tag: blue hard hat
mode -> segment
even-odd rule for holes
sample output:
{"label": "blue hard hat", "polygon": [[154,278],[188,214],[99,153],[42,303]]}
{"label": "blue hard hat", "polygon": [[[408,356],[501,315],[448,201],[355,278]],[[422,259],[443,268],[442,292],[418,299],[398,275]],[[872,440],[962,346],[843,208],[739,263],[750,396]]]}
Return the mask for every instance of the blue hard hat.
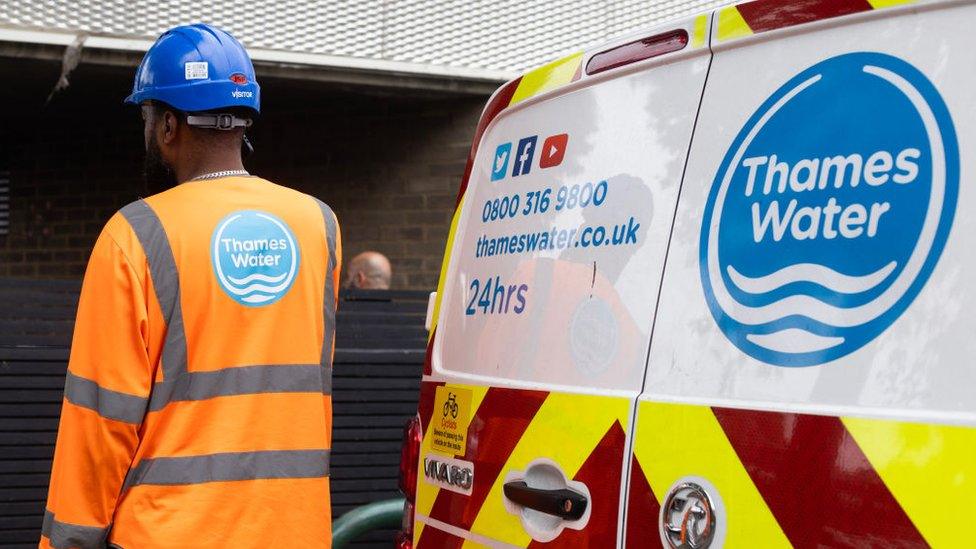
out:
{"label": "blue hard hat", "polygon": [[137,70],[132,93],[125,99],[125,103],[138,104],[148,100],[160,101],[185,112],[194,112],[237,107],[252,109],[256,114],[260,112],[260,88],[256,80],[253,65],[244,47],[227,32],[204,23],[176,27],[163,33],[146,53]]}

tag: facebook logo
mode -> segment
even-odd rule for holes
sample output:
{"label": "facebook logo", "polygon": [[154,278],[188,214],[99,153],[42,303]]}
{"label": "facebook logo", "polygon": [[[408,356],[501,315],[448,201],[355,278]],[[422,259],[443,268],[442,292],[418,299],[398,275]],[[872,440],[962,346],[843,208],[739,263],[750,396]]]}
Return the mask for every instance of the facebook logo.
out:
{"label": "facebook logo", "polygon": [[494,156],[491,175],[491,181],[497,181],[503,179],[505,176],[508,168],[511,149],[511,142],[500,144],[497,148]]}
{"label": "facebook logo", "polygon": [[537,140],[537,136],[532,136],[520,139],[518,142],[512,175],[513,177],[527,174],[530,172]]}

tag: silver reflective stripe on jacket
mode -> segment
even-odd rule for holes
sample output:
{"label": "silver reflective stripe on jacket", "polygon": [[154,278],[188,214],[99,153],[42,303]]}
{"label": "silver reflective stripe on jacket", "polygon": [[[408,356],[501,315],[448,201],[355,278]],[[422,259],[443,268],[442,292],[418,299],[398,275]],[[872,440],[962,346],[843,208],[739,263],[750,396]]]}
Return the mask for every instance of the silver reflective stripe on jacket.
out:
{"label": "silver reflective stripe on jacket", "polygon": [[231,367],[213,371],[188,373],[172,381],[157,383],[153,388],[154,393],[150,403],[150,410],[155,411],[161,410],[171,401],[191,401],[206,400],[215,397],[267,393],[299,393],[318,392],[322,386],[323,376],[320,364],[287,364],[285,365],[263,365]]}
{"label": "silver reflective stripe on jacket", "polygon": [[102,417],[132,424],[141,424],[147,409],[148,399],[142,397],[112,390],[101,387],[95,382],[76,375],[69,371],[67,371],[64,395],[74,405],[90,409],[98,413]]}
{"label": "silver reflective stripe on jacket", "polygon": [[135,233],[146,255],[154,289],[166,323],[166,333],[162,353],[162,365],[165,380],[173,380],[187,372],[187,350],[180,295],[180,285],[177,267],[172,249],[160,219],[145,201],[139,200],[122,208],[120,212],[127,220]]}
{"label": "silver reflective stripe on jacket", "polygon": [[57,549],[79,548],[84,549],[104,549],[110,527],[104,528],[78,525],[57,521],[53,512],[46,509],[44,515],[41,534],[49,539],[51,546]]}
{"label": "silver reflective stripe on jacket", "polygon": [[337,304],[335,298],[334,273],[337,267],[336,245],[337,229],[335,216],[330,207],[320,200],[316,199],[323,215],[326,231],[327,244],[329,249],[329,263],[325,279],[323,311],[324,317],[324,331],[321,361],[322,367],[327,370],[326,377],[328,385],[323,385],[323,393],[331,394],[332,386],[332,375],[333,371],[332,364],[334,346],[335,326],[335,319]]}
{"label": "silver reflective stripe on jacket", "polygon": [[231,453],[221,453],[193,456],[146,458],[128,472],[123,490],[139,485],[183,485],[213,482],[268,479],[320,478],[329,476],[329,450],[275,450]]}

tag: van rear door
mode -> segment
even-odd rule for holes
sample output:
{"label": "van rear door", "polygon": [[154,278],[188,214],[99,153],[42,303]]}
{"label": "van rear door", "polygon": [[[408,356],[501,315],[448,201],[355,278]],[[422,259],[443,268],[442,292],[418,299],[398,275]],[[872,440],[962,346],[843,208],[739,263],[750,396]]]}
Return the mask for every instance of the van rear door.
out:
{"label": "van rear door", "polygon": [[689,540],[702,547],[707,538],[730,547],[886,547],[959,546],[976,516],[976,368],[971,367],[976,353],[976,286],[972,273],[976,260],[976,197],[971,186],[976,138],[976,40],[972,31],[976,10],[972,2],[784,2],[761,0],[717,11],[712,39],[713,59],[679,201],[636,426],[628,515],[628,546],[638,547]]}
{"label": "van rear door", "polygon": [[631,57],[611,58],[606,70],[594,76],[585,76],[591,54],[577,54],[530,73],[498,92],[485,115],[504,109],[483,130],[451,234],[435,317],[437,321],[429,354],[431,370],[422,383],[421,414],[423,434],[413,539],[420,548],[457,547],[466,542],[524,547],[549,542],[568,547],[617,547],[633,408],[643,382],[652,321],[678,189],[708,65],[706,16],[633,37],[630,51],[644,51],[644,45],[633,40],[657,36],[649,45],[664,43],[675,50],[630,65]]}

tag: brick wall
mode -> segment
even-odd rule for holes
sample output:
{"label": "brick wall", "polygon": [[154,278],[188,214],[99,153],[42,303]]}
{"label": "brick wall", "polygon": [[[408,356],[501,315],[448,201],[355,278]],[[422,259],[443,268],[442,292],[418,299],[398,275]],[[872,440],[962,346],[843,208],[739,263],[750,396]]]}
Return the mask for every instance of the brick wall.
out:
{"label": "brick wall", "polygon": [[347,259],[364,250],[373,249],[388,255],[394,267],[394,288],[433,289],[436,284],[458,187],[464,168],[473,132],[484,98],[471,100],[400,101],[375,99],[363,102],[339,100],[318,116],[310,117],[298,110],[281,115],[255,132],[254,144],[258,151],[253,166],[254,172],[320,197],[335,209],[343,231],[344,254]]}
{"label": "brick wall", "polygon": [[[387,254],[393,264],[395,289],[431,289],[435,287],[458,184],[484,97],[443,98],[364,95],[361,90],[298,89],[292,82],[263,82],[264,115],[251,135],[258,152],[246,163],[253,173],[317,196],[332,205],[341,221],[346,259],[368,248]],[[0,170],[9,169],[11,176],[11,234],[0,237],[0,276],[75,278],[82,276],[88,253],[104,222],[121,206],[148,192],[141,179],[142,135],[137,113],[118,105],[132,77],[127,72],[81,66],[72,77],[72,86],[45,106],[44,100],[57,75],[57,66],[36,63],[22,86],[0,97]],[[0,79],[14,70],[24,74],[23,62],[12,67],[0,63]]]}
{"label": "brick wall", "polygon": [[60,119],[53,127],[32,126],[0,116],[0,124],[6,131],[3,146],[5,161],[10,171],[10,229],[8,237],[0,237],[0,276],[17,276],[51,278],[79,277],[83,274],[89,251],[103,224],[121,206],[145,192],[138,176],[141,169],[138,146],[140,133],[129,128],[136,122],[132,118],[105,120],[103,124],[88,124],[81,120]]}

